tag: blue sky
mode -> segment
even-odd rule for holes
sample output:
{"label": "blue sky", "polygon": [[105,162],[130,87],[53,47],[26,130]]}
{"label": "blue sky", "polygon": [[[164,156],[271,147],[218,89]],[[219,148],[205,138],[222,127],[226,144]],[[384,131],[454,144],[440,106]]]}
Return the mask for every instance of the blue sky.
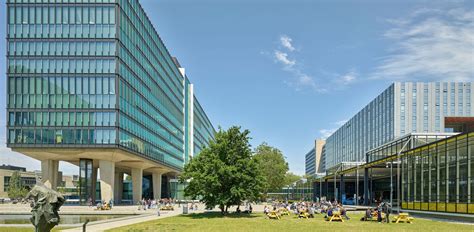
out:
{"label": "blue sky", "polygon": [[[304,174],[304,155],[310,150],[315,138],[326,137],[394,81],[474,81],[474,6],[472,1],[413,1],[403,0],[381,1],[372,0],[358,1],[304,1],[300,0],[272,1],[222,1],[142,0],[141,3],[170,52],[178,58],[195,87],[195,93],[216,128],[220,125],[225,128],[235,124],[251,130],[252,146],[265,142],[282,150],[290,165],[290,170],[299,174]],[[0,162],[26,166],[31,169],[39,169],[39,163],[23,156],[11,153],[5,146],[5,98],[0,104]],[[76,168],[61,163],[61,169],[70,174],[77,172]],[[5,23],[0,23],[0,38],[5,38]],[[0,54],[5,54],[5,41],[0,46]],[[5,80],[0,85],[0,92],[5,93]],[[0,55],[0,63],[4,64],[6,56]],[[5,3],[1,7],[2,16],[5,12]]]}

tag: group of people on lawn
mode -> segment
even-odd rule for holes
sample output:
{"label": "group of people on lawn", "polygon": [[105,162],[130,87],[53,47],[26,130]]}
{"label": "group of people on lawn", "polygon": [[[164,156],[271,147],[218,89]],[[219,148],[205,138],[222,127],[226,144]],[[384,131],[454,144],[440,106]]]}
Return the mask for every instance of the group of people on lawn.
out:
{"label": "group of people on lawn", "polygon": [[351,219],[346,215],[346,210],[341,204],[336,201],[330,202],[332,201],[326,201],[324,200],[320,202],[305,202],[305,201],[289,203],[279,202],[272,203],[272,207],[266,206],[264,208],[264,212],[267,216],[271,211],[271,207],[275,212],[279,209],[285,209],[290,212],[293,212],[296,216],[306,212],[309,216],[307,217],[314,218],[314,214],[325,214],[325,218],[333,216],[334,213],[337,212],[346,219]]}
{"label": "group of people on lawn", "polygon": [[162,206],[171,206],[175,204],[174,200],[171,198],[164,198],[159,200],[151,199],[147,199],[143,198],[143,199],[137,202],[138,208],[138,210],[157,209],[158,209]]}
{"label": "group of people on lawn", "polygon": [[[376,208],[368,208],[365,213],[364,217],[361,218],[361,221],[367,221],[372,220],[375,215],[377,218],[377,220],[380,224],[384,219],[386,223],[390,223],[390,214],[392,210],[391,206],[389,203],[385,202],[379,202]],[[385,217],[382,216],[385,214]]]}

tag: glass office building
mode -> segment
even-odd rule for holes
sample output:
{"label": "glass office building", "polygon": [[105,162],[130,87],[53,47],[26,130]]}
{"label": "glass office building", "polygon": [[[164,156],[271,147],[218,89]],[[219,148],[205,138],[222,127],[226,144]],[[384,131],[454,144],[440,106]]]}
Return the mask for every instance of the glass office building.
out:
{"label": "glass office building", "polygon": [[471,93],[474,83],[470,82],[432,82],[428,83],[412,82],[395,82],[372,101],[328,138],[325,146],[326,170],[331,168],[342,162],[361,162],[366,161],[366,152],[407,134],[414,133],[433,133],[456,132],[456,129],[445,123],[446,119],[452,117],[472,117],[474,108],[471,103],[474,99]]}
{"label": "glass office building", "polygon": [[[214,129],[194,95],[186,89],[190,84],[182,69],[170,54],[138,1],[112,0],[7,0],[7,51],[8,147],[41,160],[50,160],[52,155],[45,156],[33,150],[46,149],[49,154],[61,153],[60,159],[79,165],[81,159],[108,161],[89,164],[88,176],[95,176],[89,172],[91,168],[114,171],[116,167],[126,168],[131,166],[140,170],[134,173],[153,172],[153,166],[161,173],[179,173],[188,159],[187,144],[194,141],[187,136],[192,135],[197,138],[194,147],[201,148],[213,135]],[[80,152],[68,156],[60,148],[96,149],[90,153]],[[190,108],[196,111],[193,118],[189,114]],[[52,167],[57,170],[57,165],[54,160]],[[141,165],[130,165],[139,161]],[[192,108],[188,103],[197,104]],[[188,124],[196,126],[189,129]],[[46,161],[44,167],[49,167]]]}
{"label": "glass office building", "polygon": [[428,144],[407,151],[402,154],[402,186],[402,208],[416,210],[474,214],[474,196],[473,192],[474,188],[474,133],[468,133],[455,136]]}
{"label": "glass office building", "polygon": [[305,156],[305,174],[308,175],[314,175],[316,172],[316,153],[315,148],[312,148]]}
{"label": "glass office building", "polygon": [[209,141],[214,139],[215,130],[200,104],[198,100],[194,96],[194,104],[193,121],[194,135],[193,133],[194,140],[193,144],[194,148],[193,151],[193,155],[197,155],[203,148],[209,146]]}

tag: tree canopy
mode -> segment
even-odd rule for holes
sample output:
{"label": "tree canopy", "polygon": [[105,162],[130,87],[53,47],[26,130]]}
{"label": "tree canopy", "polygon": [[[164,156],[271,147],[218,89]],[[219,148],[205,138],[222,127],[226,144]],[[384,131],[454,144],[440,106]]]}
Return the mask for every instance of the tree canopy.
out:
{"label": "tree canopy", "polygon": [[193,158],[189,163],[185,165],[184,171],[180,178],[183,181],[190,181],[185,190],[185,195],[194,198],[200,198],[207,208],[212,208],[217,205],[223,214],[227,212],[229,207],[233,205],[239,205],[246,200],[254,200],[258,198],[262,192],[264,180],[256,160],[252,154],[249,142],[249,130],[241,131],[240,127],[234,126],[225,131],[220,128],[215,135],[215,140],[210,142],[209,146],[202,149],[198,156]]}
{"label": "tree canopy", "polygon": [[28,192],[28,190],[23,186],[22,186],[20,173],[18,171],[14,171],[11,176],[9,181],[8,194],[9,198],[14,199],[24,198]]}
{"label": "tree canopy", "polygon": [[290,185],[301,179],[301,176],[295,174],[291,172],[289,172],[285,174],[285,176],[284,180],[285,184],[284,184],[285,186]]}
{"label": "tree canopy", "polygon": [[265,179],[265,185],[263,193],[266,194],[271,191],[277,191],[285,186],[285,175],[289,169],[288,164],[285,160],[285,158],[280,150],[276,148],[272,147],[265,143],[263,143],[255,149],[255,159],[257,159],[259,166],[259,168],[262,172]]}

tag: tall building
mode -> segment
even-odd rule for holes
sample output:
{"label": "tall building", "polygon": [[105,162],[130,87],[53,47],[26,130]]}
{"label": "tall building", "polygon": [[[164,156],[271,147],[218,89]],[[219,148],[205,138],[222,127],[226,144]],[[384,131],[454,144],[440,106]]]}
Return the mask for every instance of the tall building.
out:
{"label": "tall building", "polygon": [[308,175],[312,175],[316,173],[316,161],[315,163],[316,155],[315,148],[312,148],[305,156],[305,174]]}
{"label": "tall building", "polygon": [[[123,173],[132,175],[134,203],[144,195],[142,188],[143,177],[147,176],[152,182],[150,190],[156,199],[167,195],[161,191],[169,179],[179,174],[190,156],[194,155],[192,148],[200,148],[212,138],[214,129],[194,95],[183,69],[171,55],[138,1],[116,0],[71,0],[65,1],[7,0],[7,51],[8,147],[41,161],[43,181],[55,189],[58,170],[58,161],[66,161],[80,166],[81,187],[80,192],[82,201],[94,196],[98,168],[100,172],[101,199],[107,201],[113,199],[119,202],[122,197]],[[200,137],[201,131],[208,131]]]}
{"label": "tall building", "polygon": [[324,164],[324,153],[323,155],[325,144],[325,140],[321,139],[316,139],[314,143],[314,148],[311,149],[305,156],[305,174],[310,175],[314,175],[318,173],[322,173],[325,171]]}
{"label": "tall building", "polygon": [[471,93],[474,83],[470,82],[432,82],[428,83],[400,82],[395,82],[329,137],[326,141],[326,169],[330,169],[340,163],[350,161],[356,162],[365,161],[366,152],[402,136],[412,133],[447,132],[456,132],[463,129],[456,125],[454,119],[461,117],[473,117],[474,107],[471,103],[474,99]]}

